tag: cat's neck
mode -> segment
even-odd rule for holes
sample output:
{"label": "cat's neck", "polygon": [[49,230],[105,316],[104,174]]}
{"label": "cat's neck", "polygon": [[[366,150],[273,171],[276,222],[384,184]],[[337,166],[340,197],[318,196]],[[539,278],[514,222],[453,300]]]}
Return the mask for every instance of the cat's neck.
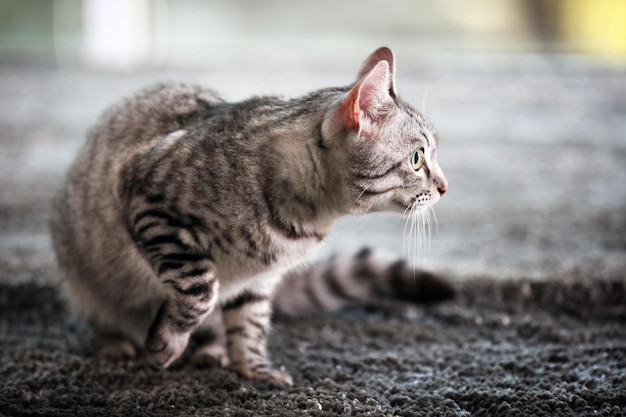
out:
{"label": "cat's neck", "polygon": [[342,196],[339,191],[343,180],[338,169],[332,165],[338,163],[332,154],[333,150],[323,146],[321,135],[322,121],[331,97],[321,97],[315,102],[316,96],[305,99],[285,102],[276,119],[269,122],[272,128],[268,130],[264,146],[268,150],[264,153],[267,159],[266,182],[264,189],[271,195],[265,195],[266,199],[272,199],[275,215],[281,219],[292,224],[297,231],[307,234],[326,236],[338,218],[344,215]]}

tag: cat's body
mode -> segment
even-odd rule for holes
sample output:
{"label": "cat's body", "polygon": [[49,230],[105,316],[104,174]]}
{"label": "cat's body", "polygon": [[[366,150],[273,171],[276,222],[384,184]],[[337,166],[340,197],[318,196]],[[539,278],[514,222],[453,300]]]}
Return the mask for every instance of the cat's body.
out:
{"label": "cat's body", "polygon": [[54,244],[72,305],[95,329],[102,341],[101,356],[134,356],[136,348],[143,348],[150,362],[163,368],[182,355],[191,333],[223,315],[229,352],[206,348],[206,357],[230,364],[245,377],[288,382],[288,377],[270,367],[265,350],[274,290],[285,273],[311,256],[319,247],[337,219],[344,215],[391,209],[401,212],[434,204],[448,187],[436,160],[436,135],[424,118],[396,97],[393,81],[393,54],[383,47],[364,62],[354,87],[324,89],[294,100],[263,97],[229,104],[209,90],[177,84],[161,85],[143,91],[108,111],[90,136],[69,173],[67,183],[57,199],[52,224]]}

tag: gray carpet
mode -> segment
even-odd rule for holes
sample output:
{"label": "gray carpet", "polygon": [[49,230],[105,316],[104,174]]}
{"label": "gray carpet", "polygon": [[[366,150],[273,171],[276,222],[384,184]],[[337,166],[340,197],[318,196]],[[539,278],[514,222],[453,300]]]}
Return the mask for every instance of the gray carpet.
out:
{"label": "gray carpet", "polygon": [[372,309],[353,309],[339,313],[277,322],[270,345],[275,361],[290,371],[296,384],[286,389],[240,381],[231,371],[216,369],[197,369],[185,362],[165,371],[155,371],[142,361],[115,364],[97,363],[92,356],[89,330],[69,315],[53,287],[29,284],[0,287],[0,327],[3,336],[0,345],[0,413],[13,416],[173,415],[197,416],[216,415],[251,416],[412,415],[554,416],[588,415],[619,416],[626,412],[626,285],[622,279],[582,284],[475,281],[465,282],[458,301],[424,309],[391,303]]}
{"label": "gray carpet", "polygon": [[16,416],[163,415],[203,416],[212,415],[254,416],[333,415],[615,416],[626,415],[626,126],[626,73],[621,70],[602,70],[571,60],[552,57],[501,57],[487,65],[398,67],[398,89],[407,100],[420,104],[428,91],[425,108],[441,134],[440,161],[451,187],[437,209],[439,224],[418,260],[403,245],[404,223],[395,216],[379,215],[343,221],[329,243],[328,251],[368,244],[411,259],[449,277],[459,291],[456,300],[430,308],[390,302],[298,319],[277,319],[270,348],[275,363],[289,371],[296,381],[292,387],[282,388],[241,381],[229,370],[195,368],[185,362],[165,371],[156,372],[141,361],[111,364],[94,361],[90,330],[67,311],[57,291],[59,281],[46,228],[49,200],[89,127],[108,103],[155,80],[186,80],[213,86],[233,99],[256,93],[298,94],[324,86],[349,82],[355,63],[342,62],[338,71],[292,68],[275,71],[154,72],[117,74],[0,67],[0,415]]}

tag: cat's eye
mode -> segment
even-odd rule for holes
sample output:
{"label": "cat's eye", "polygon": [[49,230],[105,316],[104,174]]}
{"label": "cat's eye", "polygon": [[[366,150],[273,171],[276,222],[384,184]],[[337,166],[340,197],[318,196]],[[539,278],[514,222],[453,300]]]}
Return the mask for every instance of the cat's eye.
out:
{"label": "cat's eye", "polygon": [[421,168],[423,164],[425,159],[423,150],[419,149],[415,151],[411,154],[410,160],[410,164],[412,169],[416,171],[420,169]]}

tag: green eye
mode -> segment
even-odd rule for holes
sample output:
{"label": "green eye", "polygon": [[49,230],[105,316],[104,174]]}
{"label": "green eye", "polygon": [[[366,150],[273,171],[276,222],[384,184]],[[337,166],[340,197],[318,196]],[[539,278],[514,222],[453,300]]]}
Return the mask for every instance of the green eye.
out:
{"label": "green eye", "polygon": [[422,166],[424,162],[424,154],[423,150],[419,149],[412,153],[410,160],[411,168],[416,171],[420,169]]}

